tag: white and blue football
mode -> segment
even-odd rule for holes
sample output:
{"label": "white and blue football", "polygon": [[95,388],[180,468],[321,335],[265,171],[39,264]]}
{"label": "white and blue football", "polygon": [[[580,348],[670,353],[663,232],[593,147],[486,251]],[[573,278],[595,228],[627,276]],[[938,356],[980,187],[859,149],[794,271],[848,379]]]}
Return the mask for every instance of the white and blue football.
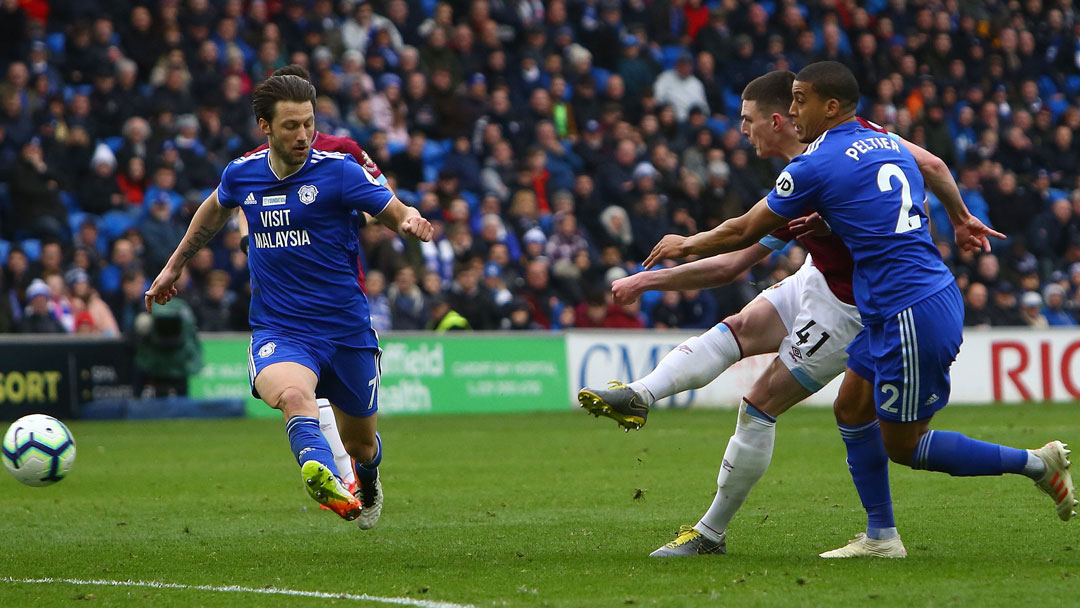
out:
{"label": "white and blue football", "polygon": [[73,437],[67,427],[57,419],[43,414],[31,414],[16,420],[8,429],[3,439],[1,458],[5,467],[21,483],[31,486],[48,486],[61,480],[69,473],[75,460],[76,448]]}

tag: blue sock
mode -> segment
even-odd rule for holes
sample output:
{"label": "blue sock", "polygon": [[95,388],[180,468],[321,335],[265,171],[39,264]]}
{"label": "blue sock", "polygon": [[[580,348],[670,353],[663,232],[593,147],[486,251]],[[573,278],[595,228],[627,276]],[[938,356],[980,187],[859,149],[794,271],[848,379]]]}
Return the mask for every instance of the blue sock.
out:
{"label": "blue sock", "polygon": [[302,416],[294,416],[287,421],[286,428],[292,450],[299,465],[312,459],[325,466],[336,476],[340,477],[339,473],[335,466],[333,454],[324,436],[321,432],[318,418]]}
{"label": "blue sock", "polygon": [[992,476],[1007,473],[1022,473],[1028,460],[1027,451],[972,439],[960,433],[948,431],[928,431],[919,441],[911,463],[911,468],[943,472],[956,476]]}
{"label": "blue sock", "polygon": [[866,424],[857,426],[838,425],[843,440],[847,449],[847,463],[862,504],[868,515],[867,537],[875,539],[886,539],[895,535],[895,529],[888,475],[888,458],[883,445],[878,420]]}
{"label": "blue sock", "polygon": [[374,456],[369,463],[363,464],[356,462],[354,468],[357,479],[360,483],[373,482],[377,476],[377,470],[382,458],[382,446],[381,437],[377,431],[375,432],[376,441],[376,451]]}

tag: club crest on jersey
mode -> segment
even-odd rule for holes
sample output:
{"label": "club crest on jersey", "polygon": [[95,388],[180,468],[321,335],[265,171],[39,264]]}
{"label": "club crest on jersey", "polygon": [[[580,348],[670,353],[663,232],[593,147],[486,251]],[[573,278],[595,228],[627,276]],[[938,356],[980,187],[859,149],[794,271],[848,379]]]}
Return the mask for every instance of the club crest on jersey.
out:
{"label": "club crest on jersey", "polygon": [[287,201],[286,195],[275,195],[273,196],[264,196],[262,200],[262,206],[272,206],[285,205]]}
{"label": "club crest on jersey", "polygon": [[783,171],[778,177],[775,184],[775,189],[778,195],[782,197],[787,197],[794,193],[794,183],[792,175],[787,171]]}
{"label": "club crest on jersey", "polygon": [[245,205],[253,205],[257,204],[257,202],[253,194],[254,193],[249,192],[249,193],[242,203]]}
{"label": "club crest on jersey", "polygon": [[319,190],[313,185],[304,185],[299,188],[298,192],[299,200],[306,205],[313,203],[316,199]]}
{"label": "club crest on jersey", "polygon": [[270,356],[275,352],[276,346],[275,342],[268,342],[260,348],[258,354],[260,358],[266,358]]}

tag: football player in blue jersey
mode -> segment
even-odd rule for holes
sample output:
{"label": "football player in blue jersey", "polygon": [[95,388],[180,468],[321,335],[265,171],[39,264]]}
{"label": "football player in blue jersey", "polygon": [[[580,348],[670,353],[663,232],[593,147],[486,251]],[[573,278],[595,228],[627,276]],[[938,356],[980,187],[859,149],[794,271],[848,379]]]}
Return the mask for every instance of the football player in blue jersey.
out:
{"label": "football player in blue jersey", "polygon": [[224,226],[235,206],[244,213],[252,232],[249,259],[252,287],[250,321],[253,329],[249,365],[253,394],[283,413],[291,447],[310,496],[345,519],[354,520],[361,514],[362,502],[343,487],[331,451],[319,427],[316,390],[333,402],[343,445],[355,461],[357,478],[375,480],[382,452],[376,426],[379,366],[378,338],[371,326],[367,300],[357,281],[358,245],[354,212],[366,212],[401,235],[430,240],[434,229],[415,209],[400,202],[349,155],[313,149],[315,88],[296,75],[273,76],[255,87],[251,101],[259,125],[268,138],[269,149],[232,161],[223,171],[217,201],[207,200],[196,212],[182,242],[144,296],[147,310],[177,295],[175,284],[185,264]]}
{"label": "football player in blue jersey", "polygon": [[[1065,521],[1074,515],[1075,501],[1066,445],[1054,440],[1036,450],[1024,450],[974,440],[954,431],[930,431],[930,420],[948,401],[950,386],[949,369],[962,341],[963,305],[960,293],[932,240],[924,207],[924,183],[912,155],[894,140],[864,127],[854,117],[859,98],[858,84],[849,69],[837,62],[819,62],[806,67],[796,76],[790,113],[800,140],[809,144],[806,151],[792,160],[777,179],[774,189],[747,213],[727,221],[711,231],[688,237],[667,234],[653,250],[643,265],[650,268],[661,259],[713,254],[742,249],[792,219],[815,209],[850,249],[855,262],[853,285],[864,328],[848,348],[849,358],[841,395],[875,403],[887,456],[898,464],[960,476],[981,476],[1014,473],[1027,476],[1054,500],[1058,516]],[[989,250],[988,236],[1005,237],[982,224],[960,204],[945,202],[959,243],[978,243]],[[829,557],[864,554],[873,540],[861,535],[846,546],[823,555]]]}

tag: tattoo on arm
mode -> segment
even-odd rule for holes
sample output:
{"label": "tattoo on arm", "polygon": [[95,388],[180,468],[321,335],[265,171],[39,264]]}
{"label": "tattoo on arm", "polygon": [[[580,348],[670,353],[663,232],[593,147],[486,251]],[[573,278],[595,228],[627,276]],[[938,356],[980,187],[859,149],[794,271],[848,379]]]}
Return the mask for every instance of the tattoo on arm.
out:
{"label": "tattoo on arm", "polygon": [[207,226],[200,226],[195,233],[186,244],[186,247],[182,253],[186,261],[192,259],[203,246],[218,232]]}

